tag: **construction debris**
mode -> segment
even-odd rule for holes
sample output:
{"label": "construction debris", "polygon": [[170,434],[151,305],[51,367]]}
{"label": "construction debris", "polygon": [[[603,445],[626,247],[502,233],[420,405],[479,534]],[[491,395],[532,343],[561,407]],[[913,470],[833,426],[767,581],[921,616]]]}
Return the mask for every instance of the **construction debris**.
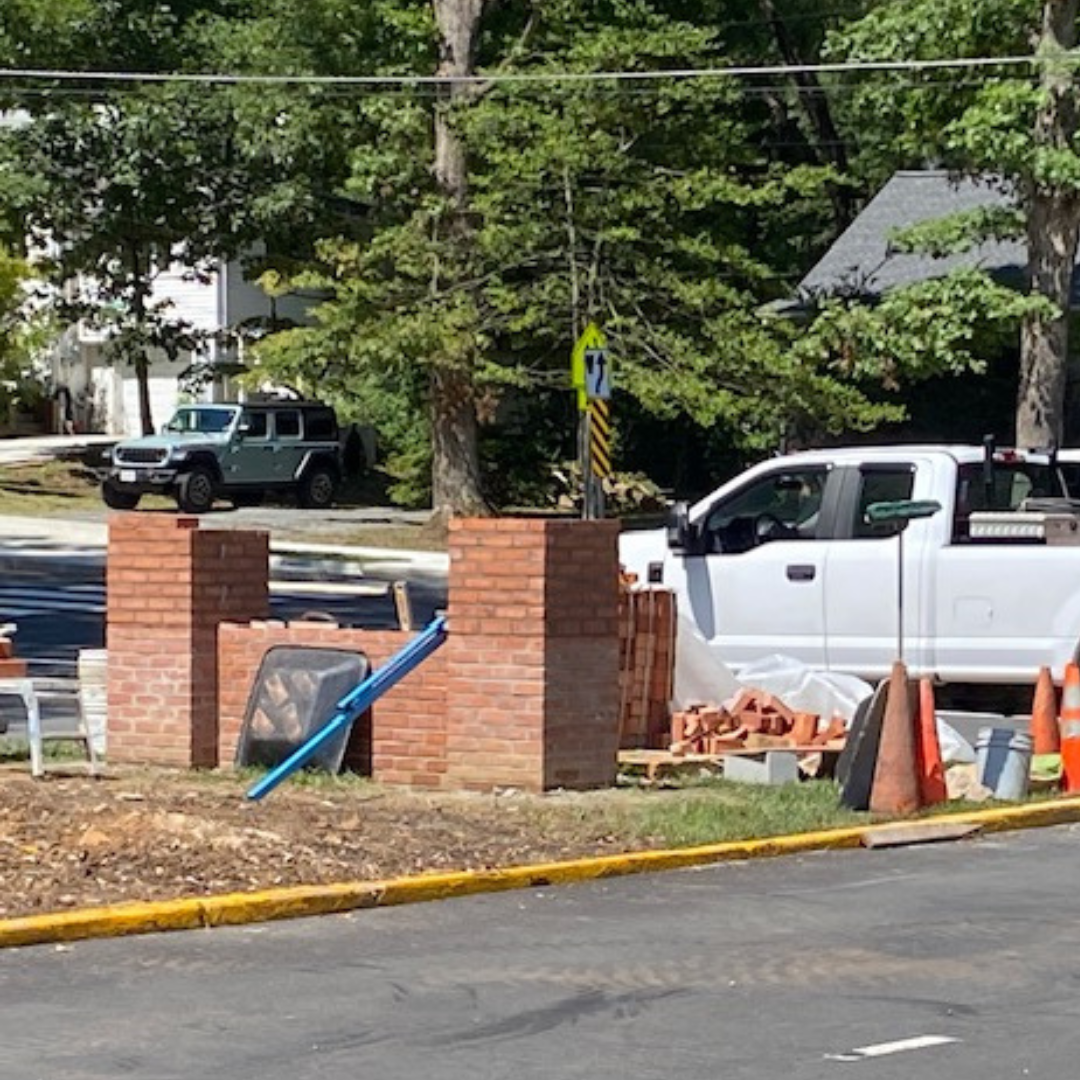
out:
{"label": "construction debris", "polygon": [[692,753],[721,754],[732,751],[776,749],[799,749],[810,751],[841,746],[847,729],[842,717],[833,717],[823,724],[820,715],[794,711],[772,694],[752,689],[744,689],[719,706],[697,705],[672,715],[670,748],[674,754]]}

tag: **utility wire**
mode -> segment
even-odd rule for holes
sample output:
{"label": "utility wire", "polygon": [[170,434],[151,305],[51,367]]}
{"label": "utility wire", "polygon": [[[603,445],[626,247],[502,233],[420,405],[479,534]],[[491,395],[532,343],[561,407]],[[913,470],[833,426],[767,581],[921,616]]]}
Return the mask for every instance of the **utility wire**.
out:
{"label": "utility wire", "polygon": [[976,57],[922,60],[878,60],[792,65],[740,66],[709,68],[630,70],[587,72],[496,72],[463,76],[413,75],[358,75],[354,76],[199,73],[169,73],[114,71],[86,71],[0,68],[0,80],[47,80],[63,82],[168,83],[215,85],[411,86],[426,85],[433,86],[622,81],[629,82],[726,78],[747,78],[804,74],[829,74],[955,70],[995,67],[1038,67],[1044,64],[1080,64],[1080,55],[1074,53],[1067,56],[1035,56]]}

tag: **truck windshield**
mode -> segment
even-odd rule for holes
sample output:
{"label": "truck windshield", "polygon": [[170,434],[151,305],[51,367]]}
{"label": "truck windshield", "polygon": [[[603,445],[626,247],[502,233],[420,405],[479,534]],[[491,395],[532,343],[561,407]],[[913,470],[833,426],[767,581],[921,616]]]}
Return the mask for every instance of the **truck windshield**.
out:
{"label": "truck windshield", "polygon": [[184,408],[178,410],[165,426],[165,432],[193,433],[203,433],[214,434],[223,432],[229,427],[236,414],[236,410],[227,408]]}

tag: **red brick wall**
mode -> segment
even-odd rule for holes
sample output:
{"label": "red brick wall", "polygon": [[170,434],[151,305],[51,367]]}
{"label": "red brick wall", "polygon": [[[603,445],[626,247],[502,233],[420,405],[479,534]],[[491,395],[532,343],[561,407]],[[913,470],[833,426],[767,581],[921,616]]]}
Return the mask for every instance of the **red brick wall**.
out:
{"label": "red brick wall", "polygon": [[[617,523],[535,519],[478,519],[451,522],[449,632],[447,644],[384,696],[355,728],[349,754],[381,782],[484,790],[502,786],[536,790],[603,786],[614,782],[619,731],[619,672]],[[196,518],[127,514],[111,519],[109,560],[109,760],[203,766],[231,763],[254,675],[267,649],[276,645],[319,645],[362,650],[377,668],[411,636],[401,632],[341,629],[322,623],[268,624],[267,534],[198,529]]]}
{"label": "red brick wall", "polygon": [[[383,782],[432,788],[441,785],[446,769],[446,645],[385,694],[354,727],[347,757],[349,764]],[[220,682],[219,699],[220,732],[219,757],[222,765],[232,765],[250,691],[257,671],[268,648],[280,645],[302,645],[356,650],[365,653],[376,669],[415,635],[403,632],[342,628],[327,623],[305,622],[286,623],[261,621],[248,625],[222,624],[219,629]]]}
{"label": "red brick wall", "polygon": [[217,765],[217,625],[221,620],[265,617],[268,612],[268,536],[264,531],[200,530],[198,518],[178,515],[130,513],[110,517],[107,572],[108,750],[110,761],[209,767]]}

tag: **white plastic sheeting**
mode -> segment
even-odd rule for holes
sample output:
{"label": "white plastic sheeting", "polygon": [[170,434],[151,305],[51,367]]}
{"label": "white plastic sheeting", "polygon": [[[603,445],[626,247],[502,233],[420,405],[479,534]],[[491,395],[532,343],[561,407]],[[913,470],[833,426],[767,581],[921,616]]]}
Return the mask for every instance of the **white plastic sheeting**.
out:
{"label": "white plastic sheeting", "polygon": [[860,701],[872,694],[873,688],[861,679],[838,673],[816,671],[799,661],[779,655],[770,656],[741,669],[738,676],[721,660],[690,618],[680,612],[677,618],[676,647],[673,702],[675,709],[684,709],[695,703],[722,703],[743,688],[758,689],[773,694],[793,710],[817,713],[824,727],[836,715],[850,722]]}

